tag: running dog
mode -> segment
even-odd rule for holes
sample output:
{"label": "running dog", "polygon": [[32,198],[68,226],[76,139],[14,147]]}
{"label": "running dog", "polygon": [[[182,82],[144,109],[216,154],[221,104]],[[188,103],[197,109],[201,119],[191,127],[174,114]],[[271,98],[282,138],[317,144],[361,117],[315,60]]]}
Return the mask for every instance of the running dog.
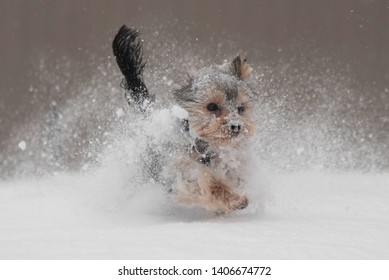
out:
{"label": "running dog", "polygon": [[[186,206],[197,206],[220,213],[224,213],[246,208],[250,201],[245,193],[246,175],[248,160],[246,140],[252,136],[255,129],[254,125],[250,117],[253,101],[256,95],[246,82],[251,70],[247,62],[239,53],[231,62],[220,65],[213,65],[200,71],[196,77],[188,77],[181,87],[173,92],[174,98],[179,106],[187,111],[188,117],[182,121],[182,128],[193,140],[175,154],[171,165],[174,169],[175,179],[170,194],[175,201]],[[125,95],[128,103],[137,107],[146,114],[156,99],[154,94],[149,93],[143,79],[143,72],[145,65],[143,61],[142,44],[139,31],[123,25],[113,40],[113,52],[119,67],[124,77],[121,85],[125,90]]]}

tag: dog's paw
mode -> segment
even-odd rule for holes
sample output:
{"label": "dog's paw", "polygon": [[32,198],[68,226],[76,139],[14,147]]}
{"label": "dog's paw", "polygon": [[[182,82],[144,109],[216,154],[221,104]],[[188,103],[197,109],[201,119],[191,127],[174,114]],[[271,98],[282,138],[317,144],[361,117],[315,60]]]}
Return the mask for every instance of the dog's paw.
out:
{"label": "dog's paw", "polygon": [[243,196],[240,202],[237,207],[237,209],[241,210],[247,208],[249,204],[249,201],[247,197],[245,196]]}
{"label": "dog's paw", "polygon": [[240,210],[244,209],[249,205],[249,201],[247,197],[248,196],[237,196],[239,197],[235,197],[235,199],[228,201],[228,205],[229,211]]}

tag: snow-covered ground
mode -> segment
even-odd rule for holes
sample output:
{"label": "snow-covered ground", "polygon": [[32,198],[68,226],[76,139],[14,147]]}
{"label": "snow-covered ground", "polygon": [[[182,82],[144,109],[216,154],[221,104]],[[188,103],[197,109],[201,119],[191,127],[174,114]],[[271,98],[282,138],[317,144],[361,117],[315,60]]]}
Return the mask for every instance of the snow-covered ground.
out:
{"label": "snow-covered ground", "polygon": [[184,209],[174,205],[157,184],[146,185],[129,197],[124,183],[116,178],[122,178],[110,170],[110,177],[104,169],[84,174],[64,174],[46,178],[8,181],[0,183],[0,259],[389,259],[389,174],[371,174],[353,173],[333,174],[324,172],[276,173],[265,173],[270,188],[266,191],[267,200],[262,211],[251,207],[239,212],[223,216],[219,216],[196,209]]}

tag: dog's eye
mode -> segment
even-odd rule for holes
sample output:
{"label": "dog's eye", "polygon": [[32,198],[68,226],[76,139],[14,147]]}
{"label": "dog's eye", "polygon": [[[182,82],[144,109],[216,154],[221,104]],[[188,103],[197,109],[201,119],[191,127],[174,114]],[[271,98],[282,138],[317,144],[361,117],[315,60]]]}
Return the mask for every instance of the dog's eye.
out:
{"label": "dog's eye", "polygon": [[218,109],[218,105],[214,103],[209,103],[207,106],[208,111],[214,111]]}
{"label": "dog's eye", "polygon": [[241,114],[245,111],[245,108],[243,106],[239,106],[241,107],[238,107],[238,113]]}

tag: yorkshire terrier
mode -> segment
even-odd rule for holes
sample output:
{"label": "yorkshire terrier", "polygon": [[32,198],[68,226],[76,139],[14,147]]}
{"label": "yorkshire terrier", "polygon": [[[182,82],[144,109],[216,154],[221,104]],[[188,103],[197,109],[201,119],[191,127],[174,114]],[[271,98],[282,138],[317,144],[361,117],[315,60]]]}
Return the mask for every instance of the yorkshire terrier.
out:
{"label": "yorkshire terrier", "polygon": [[[189,77],[183,86],[174,92],[174,97],[179,106],[187,111],[188,117],[182,121],[182,130],[194,140],[175,154],[173,162],[175,177],[175,183],[171,190],[171,195],[178,203],[188,206],[198,206],[216,212],[223,213],[245,208],[250,204],[245,191],[247,164],[248,158],[246,140],[254,133],[254,126],[250,117],[251,107],[255,94],[246,83],[251,69],[246,60],[239,54],[229,63],[203,69],[197,77]],[[118,65],[124,77],[121,85],[125,90],[125,94],[128,104],[135,104],[142,112],[146,113],[155,99],[154,95],[149,93],[143,79],[143,72],[145,64],[142,58],[142,42],[139,37],[139,31],[122,26],[113,40],[113,51]]]}

